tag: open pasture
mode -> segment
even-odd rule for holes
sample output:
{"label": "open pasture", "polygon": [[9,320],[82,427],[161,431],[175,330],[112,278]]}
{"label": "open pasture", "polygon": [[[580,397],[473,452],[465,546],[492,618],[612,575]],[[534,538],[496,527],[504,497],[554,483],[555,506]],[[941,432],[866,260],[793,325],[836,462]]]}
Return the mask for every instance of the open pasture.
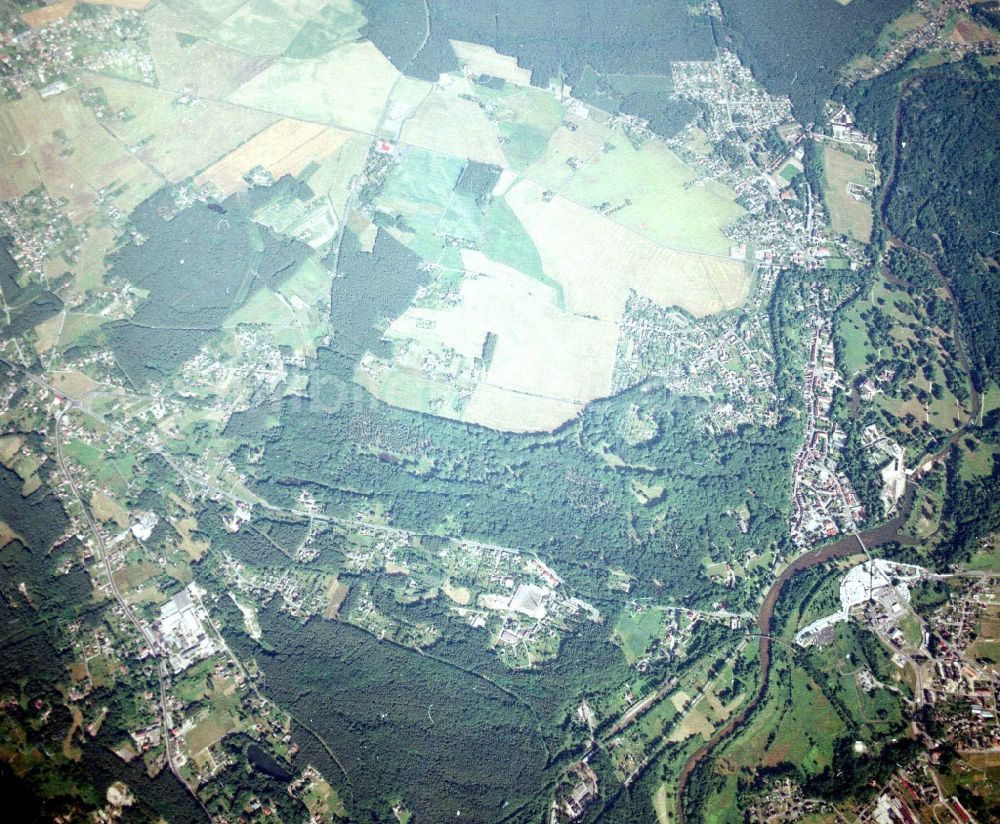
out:
{"label": "open pasture", "polygon": [[[582,205],[600,211],[613,210],[614,220],[674,249],[726,255],[731,243],[720,230],[744,214],[732,191],[718,182],[702,178],[658,140],[648,140],[637,150],[622,133],[601,123],[596,116],[585,120],[575,119],[576,132],[561,126],[555,133],[543,155],[527,172],[528,177]],[[574,160],[578,168],[570,167],[569,160]]]}
{"label": "open pasture", "polygon": [[551,92],[535,88],[518,88],[498,98],[495,103],[500,133],[504,139],[503,150],[512,168],[524,170],[541,157],[546,150],[550,140],[561,124],[565,113],[562,102]]}
{"label": "open pasture", "polygon": [[246,54],[199,36],[204,32],[204,17],[195,20],[182,17],[166,5],[160,4],[145,14],[145,21],[149,34],[148,43],[160,87],[180,93],[184,89],[193,88],[198,95],[208,98],[223,98],[268,66],[274,59],[270,57]]}
{"label": "open pasture", "polygon": [[4,147],[0,156],[0,197],[6,199],[23,195],[43,182],[52,198],[66,197],[65,212],[72,222],[79,225],[96,212],[94,197],[98,189],[124,187],[116,200],[126,212],[161,185],[156,175],[128,152],[125,146],[99,125],[77,95],[67,92],[50,99],[43,99],[33,90],[28,90],[21,98],[0,108],[0,139]]}
{"label": "open pasture", "polygon": [[276,0],[247,0],[236,8],[217,25],[211,29],[210,38],[219,43],[236,48],[246,53],[262,55],[279,55],[289,47],[306,24],[315,25],[308,20],[310,16],[319,12],[323,5],[322,0],[301,0],[293,4],[281,3]]}
{"label": "open pasture", "polygon": [[126,110],[133,116],[128,119],[114,118],[107,124],[108,129],[127,146],[138,147],[134,155],[154,169],[168,181],[177,182],[200,171],[274,122],[275,116],[223,103],[203,101],[191,106],[177,105],[175,93],[134,83],[86,73],[82,82],[89,88],[103,90],[112,111]]}

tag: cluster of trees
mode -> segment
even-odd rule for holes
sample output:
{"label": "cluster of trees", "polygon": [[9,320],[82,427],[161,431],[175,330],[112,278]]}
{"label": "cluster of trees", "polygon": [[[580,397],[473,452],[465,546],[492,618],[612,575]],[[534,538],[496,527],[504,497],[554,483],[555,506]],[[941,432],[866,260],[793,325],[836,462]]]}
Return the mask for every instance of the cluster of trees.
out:
{"label": "cluster of trees", "polygon": [[197,202],[164,220],[160,213],[173,210],[173,194],[163,189],[136,208],[130,219],[132,228],[147,238],[142,244],[126,243],[110,259],[108,279],[110,283],[129,283],[149,293],[138,303],[134,317],[115,323],[97,333],[96,343],[110,346],[120,367],[136,387],[171,375],[178,365],[196,354],[231,313],[247,302],[259,288],[279,286],[312,251],[303,243],[278,234],[250,219],[255,211],[274,199],[302,197],[304,184],[286,177],[272,186],[253,189],[245,195],[234,195],[220,205]]}
{"label": "cluster of trees", "polygon": [[[967,559],[979,546],[982,539],[1000,529],[1000,462],[995,459],[990,474],[965,481],[961,476],[962,451],[954,446],[946,464],[946,496],[941,518],[948,537],[941,541],[935,551],[936,560],[944,565]],[[1000,446],[1000,410],[993,410],[984,417],[983,425],[978,434],[982,440],[994,446]]]}
{"label": "cluster of trees", "polygon": [[63,307],[62,301],[54,294],[36,283],[23,287],[18,284],[19,268],[7,249],[12,245],[10,238],[0,236],[0,292],[8,309],[10,322],[6,326],[6,333],[17,337],[32,329],[38,324],[60,312]]}
{"label": "cluster of trees", "polygon": [[345,228],[336,262],[338,277],[333,280],[331,298],[331,324],[337,338],[338,349],[356,361],[368,350],[382,357],[391,357],[391,345],[382,340],[383,327],[392,319],[402,314],[411,303],[418,287],[427,281],[428,273],[421,270],[422,259],[418,255],[379,227],[371,252],[365,251],[355,233]]}
{"label": "cluster of trees", "polygon": [[[863,130],[874,132],[886,148],[882,153],[883,179],[890,179],[893,158],[897,155],[894,184],[884,195],[883,213],[890,231],[934,261],[949,284],[959,304],[963,331],[968,342],[973,382],[980,389],[988,378],[1000,378],[1000,325],[996,321],[1000,307],[1000,272],[993,263],[1000,251],[1000,238],[992,233],[1000,218],[1000,210],[995,195],[1000,176],[991,159],[1000,149],[1000,138],[988,126],[1000,116],[1000,105],[994,93],[997,72],[972,61],[911,73],[898,70],[855,88],[846,96]],[[908,274],[900,274],[919,288],[929,283],[912,261],[894,253],[892,263],[900,262]],[[893,146],[897,116],[899,120],[898,146]]]}

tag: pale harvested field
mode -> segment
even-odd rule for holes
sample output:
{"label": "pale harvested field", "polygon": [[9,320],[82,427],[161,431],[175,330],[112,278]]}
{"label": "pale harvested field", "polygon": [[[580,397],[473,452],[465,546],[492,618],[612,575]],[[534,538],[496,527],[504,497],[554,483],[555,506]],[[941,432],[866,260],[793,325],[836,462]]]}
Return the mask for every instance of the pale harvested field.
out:
{"label": "pale harvested field", "polygon": [[55,371],[48,374],[48,380],[57,390],[71,398],[78,399],[97,388],[99,384],[83,373],[75,371]]}
{"label": "pale harvested field", "polygon": [[602,148],[610,135],[610,131],[604,123],[600,113],[595,112],[593,116],[584,118],[568,113],[565,118],[566,122],[574,125],[576,130],[560,126],[553,134],[543,154],[530,168],[530,174],[532,178],[557,191],[568,185],[576,173],[566,163],[567,158],[576,158],[585,162],[595,163],[600,160]]}
{"label": "pale harvested field", "polygon": [[471,600],[471,592],[467,587],[461,586],[453,586],[450,581],[445,581],[442,585],[442,590],[448,598],[458,605],[463,606],[468,605]]}
{"label": "pale harvested field", "polygon": [[498,133],[495,127],[476,103],[458,97],[456,91],[435,88],[403,127],[400,138],[405,143],[434,151],[498,165],[506,165],[506,159],[500,146]]}
{"label": "pale harvested field", "polygon": [[[75,293],[81,293],[101,287],[106,269],[105,257],[114,248],[116,237],[116,231],[111,226],[102,226],[91,230],[82,244],[78,262],[74,268],[75,272],[75,280],[72,288]],[[66,340],[66,330],[64,329],[62,340]],[[117,202],[124,208],[121,197]]]}
{"label": "pale harvested field", "polygon": [[401,130],[404,125],[415,113],[431,92],[434,86],[428,82],[408,77],[402,76],[393,88],[385,119],[383,120],[380,131],[380,136],[393,141],[399,139]]}
{"label": "pale harvested field", "polygon": [[192,517],[177,520],[173,525],[175,530],[180,538],[180,548],[187,554],[191,561],[196,562],[200,560],[210,547],[210,541],[202,539],[197,539],[193,537],[198,527],[197,520]]}
{"label": "pale harvested field", "polygon": [[128,515],[126,510],[106,495],[97,491],[91,498],[91,508],[94,516],[97,520],[105,522],[112,521],[121,529],[126,529],[129,525]]}
{"label": "pale harvested field", "polygon": [[714,730],[713,726],[700,710],[694,710],[687,716],[675,727],[668,738],[669,742],[680,742],[700,733],[706,739],[711,736]]}
{"label": "pale harvested field", "polygon": [[16,457],[24,443],[24,438],[17,435],[9,435],[5,436],[0,436],[0,463],[9,468],[13,466],[15,455]]}
{"label": "pale harvested field", "polygon": [[256,166],[265,167],[276,180],[286,174],[297,175],[312,161],[320,162],[333,154],[353,136],[347,132],[289,118],[284,118],[256,135],[194,179],[197,185],[213,184],[226,196],[248,188],[243,176]]}
{"label": "pale harvested field", "polygon": [[575,403],[519,394],[501,389],[488,384],[482,384],[477,387],[462,416],[462,420],[500,431],[518,432],[551,431],[579,414],[582,408]]}
{"label": "pale harvested field", "polygon": [[140,10],[149,5],[152,0],[86,0],[87,4],[98,5],[103,5],[114,6],[120,8],[132,10]]}
{"label": "pale harvested field", "polygon": [[451,44],[457,56],[468,74],[475,75],[488,75],[501,78],[512,84],[523,86],[530,86],[531,70],[519,67],[515,57],[500,54],[494,48],[484,45],[451,39]]}
{"label": "pale harvested field", "polygon": [[827,186],[825,199],[829,210],[832,228],[837,232],[851,237],[862,242],[867,242],[871,234],[873,223],[873,212],[870,202],[856,200],[847,192],[847,183],[866,184],[866,171],[871,169],[871,164],[854,158],[851,154],[829,145],[823,145],[824,180]]}
{"label": "pale harvested field", "polygon": [[23,541],[20,535],[13,530],[8,524],[3,521],[0,521],[0,550],[15,539]]}
{"label": "pale harvested field", "polygon": [[175,93],[134,83],[86,73],[83,80],[88,87],[103,89],[112,110],[128,109],[136,116],[127,122],[114,119],[106,125],[126,145],[133,145],[152,137],[150,142],[136,152],[136,157],[156,170],[170,182],[176,182],[199,172],[277,120],[273,115],[223,103],[205,101],[196,106],[175,106]]}
{"label": "pale harvested field", "polygon": [[582,404],[609,392],[617,341],[617,326],[564,312],[556,307],[554,290],[527,277],[509,267],[494,263],[480,253],[467,250],[462,253],[466,271],[485,275],[463,283],[461,304],[462,319],[457,322],[484,339],[486,332],[493,332],[498,338],[486,382],[503,389]]}
{"label": "pale harvested field", "polygon": [[331,581],[327,590],[327,603],[324,613],[324,617],[331,619],[336,618],[343,603],[349,592],[349,587],[334,577]]}
{"label": "pale harvested field", "polygon": [[672,695],[670,699],[672,704],[678,712],[683,712],[686,703],[690,700],[690,696],[684,690],[679,690]]}
{"label": "pale harvested field", "polygon": [[64,2],[58,2],[22,13],[21,18],[26,24],[34,28],[40,28],[48,25],[68,15],[75,6],[75,0],[64,0]]}
{"label": "pale harvested field", "polygon": [[669,824],[669,808],[667,794],[667,787],[666,783],[661,783],[658,788],[653,797],[653,805],[657,818],[658,824]]}
{"label": "pale harvested field", "polygon": [[342,46],[321,58],[301,60],[280,59],[234,92],[229,98],[234,103],[309,121],[364,131],[373,131],[392,86],[400,74],[374,45],[366,41]]}
{"label": "pale harvested field", "polygon": [[488,333],[494,333],[496,342],[491,364],[483,383],[477,387],[462,417],[466,421],[491,425],[503,420],[505,429],[526,431],[551,428],[576,415],[585,403],[609,393],[617,343],[618,325],[569,313],[558,308],[554,290],[506,266],[491,261],[481,253],[465,249],[462,254],[468,277],[463,281],[459,303],[444,309],[412,308],[390,326],[386,336],[396,339],[413,339],[418,353],[445,346],[472,360],[480,355]]}
{"label": "pale harvested field", "polygon": [[521,181],[508,192],[506,200],[524,226],[540,254],[545,272],[562,285],[568,310],[613,322],[620,320],[630,290],[634,289],[663,306],[676,305],[699,317],[737,306],[745,297],[748,281],[743,265],[730,259],[670,250],[603,216],[557,195],[549,203],[542,200],[542,187],[529,181]]}
{"label": "pale harvested field", "polygon": [[61,312],[48,318],[44,321],[34,327],[34,331],[37,337],[34,343],[34,348],[39,355],[43,355],[50,350],[57,344],[60,332],[65,319],[63,312]]}

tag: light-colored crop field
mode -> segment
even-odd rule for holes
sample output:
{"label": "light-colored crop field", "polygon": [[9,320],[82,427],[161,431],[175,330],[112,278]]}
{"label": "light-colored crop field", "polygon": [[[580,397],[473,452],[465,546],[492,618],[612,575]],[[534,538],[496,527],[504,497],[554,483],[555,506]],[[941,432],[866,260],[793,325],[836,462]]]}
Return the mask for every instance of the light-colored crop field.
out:
{"label": "light-colored crop field", "polygon": [[494,101],[500,124],[500,132],[504,139],[503,149],[512,167],[522,171],[543,156],[550,142],[563,120],[565,112],[562,102],[552,92],[535,88],[521,88],[499,97]]}
{"label": "light-colored crop field", "polygon": [[866,173],[872,169],[871,163],[857,159],[847,152],[828,145],[823,145],[824,181],[826,185],[825,198],[830,214],[831,225],[834,231],[851,237],[862,242],[867,242],[871,234],[873,222],[872,207],[869,201],[855,199],[847,190],[848,183],[853,183],[870,186],[871,184],[866,178]]}
{"label": "light-colored crop field", "polygon": [[86,2],[92,5],[106,5],[131,10],[140,10],[149,5],[152,0],[86,0]]}
{"label": "light-colored crop field", "polygon": [[327,591],[327,601],[324,613],[324,617],[332,619],[337,617],[341,606],[349,593],[349,587],[335,578],[330,581]]}
{"label": "light-colored crop field", "polygon": [[134,154],[171,182],[179,181],[200,171],[276,121],[273,115],[223,103],[203,101],[196,106],[177,105],[174,93],[136,83],[85,73],[83,81],[88,88],[102,88],[113,111],[127,110],[135,116],[127,120],[115,118],[106,125],[127,147],[142,144]]}
{"label": "light-colored crop field", "polygon": [[300,0],[292,4],[279,2],[275,0],[248,0],[241,4],[217,26],[213,27],[209,37],[222,44],[235,47],[246,53],[265,55],[278,55],[285,51],[311,16],[322,8],[322,0]]}
{"label": "light-colored crop field", "polygon": [[201,752],[237,728],[237,723],[231,716],[211,713],[192,728],[186,735],[186,740],[189,750],[193,755]]}
{"label": "light-colored crop field", "polygon": [[505,157],[499,142],[499,134],[496,127],[475,102],[459,97],[460,93],[471,93],[470,84],[463,78],[450,78],[451,82],[444,88],[434,88],[403,127],[400,139],[407,144],[463,158],[467,158],[493,164],[505,165]]}
{"label": "light-colored crop field", "polygon": [[671,732],[668,738],[669,742],[682,742],[695,735],[702,735],[706,740],[715,729],[700,707],[691,710]]}
{"label": "light-colored crop field", "polygon": [[7,523],[0,521],[0,550],[15,539],[23,541],[23,538],[10,527]]}
{"label": "light-colored crop field", "polygon": [[670,816],[669,818],[670,802],[672,800],[668,795],[668,788],[665,782],[659,785],[653,796],[652,802],[655,813],[657,817],[658,824],[669,824]]}
{"label": "light-colored crop field", "polygon": [[451,44],[465,71],[470,75],[487,75],[500,78],[515,85],[528,86],[531,80],[531,70],[518,67],[517,58],[498,53],[493,47],[464,41],[452,40]]}
{"label": "light-colored crop field", "polygon": [[461,606],[467,606],[471,601],[471,593],[467,586],[454,586],[450,581],[446,580],[442,585],[442,590],[449,599]]}
{"label": "light-colored crop field", "polygon": [[48,379],[52,386],[60,392],[71,398],[78,399],[98,388],[99,384],[88,376],[78,371],[59,371],[48,372]]}
{"label": "light-colored crop field", "polygon": [[94,517],[98,520],[104,522],[112,521],[121,529],[126,529],[129,525],[128,515],[126,510],[106,495],[97,491],[91,498],[91,507]]}
{"label": "light-colored crop field", "polygon": [[[100,226],[90,230],[81,246],[78,262],[74,268],[75,277],[73,287],[73,292],[82,294],[98,288],[102,285],[106,268],[105,257],[114,247],[116,236],[115,230],[109,226]],[[62,342],[67,341],[65,328]],[[117,201],[122,204],[124,196]]]}
{"label": "light-colored crop field", "polygon": [[[593,209],[614,209],[613,219],[674,249],[726,255],[731,243],[720,230],[744,214],[732,191],[718,182],[704,179],[658,140],[649,140],[637,151],[622,132],[608,128],[596,113],[586,120],[569,117],[577,126],[576,132],[561,126],[555,133],[544,154],[527,172],[528,177],[580,204]],[[575,170],[566,162],[571,158],[582,164]]]}
{"label": "light-colored crop field", "polygon": [[471,399],[466,406],[462,418],[466,422],[478,424],[495,430],[515,432],[550,431],[579,415],[582,407],[572,402],[527,395],[521,395],[484,383],[477,387]]}
{"label": "light-colored crop field", "polygon": [[21,18],[27,25],[36,28],[45,27],[69,14],[75,6],[75,0],[65,0],[57,2],[22,13]]}
{"label": "light-colored crop field", "polygon": [[276,180],[286,174],[297,175],[311,162],[320,162],[335,153],[352,135],[341,130],[288,118],[283,118],[260,132],[194,179],[197,185],[213,184],[226,195],[249,188],[243,176],[255,167],[260,166],[268,170]]}
{"label": "light-colored crop field", "polygon": [[[549,428],[576,415],[586,403],[609,392],[617,341],[617,325],[560,310],[555,290],[509,267],[491,261],[481,253],[465,249],[461,255],[468,276],[462,283],[459,301],[443,309],[412,308],[388,328],[387,338],[408,342],[408,358],[420,362],[426,352],[449,348],[470,362],[481,355],[488,333],[497,336],[493,356],[483,383],[477,386],[462,416],[465,421],[494,425],[505,420],[503,428],[524,431]],[[383,381],[380,395],[388,402],[406,406],[414,400],[390,391],[391,385]]]}
{"label": "light-colored crop field", "polygon": [[[160,87],[178,92],[192,86],[199,95],[210,98],[223,98],[271,64],[272,58],[246,54],[197,36],[205,30],[205,16],[195,20],[185,19],[165,5],[160,4],[145,14],[144,18],[149,34],[149,47]],[[181,44],[182,37],[187,45]]]}
{"label": "light-colored crop field", "polygon": [[506,199],[538,249],[546,274],[562,285],[567,307],[570,311],[618,323],[630,291],[634,289],[662,305],[677,305],[699,317],[737,306],[744,298],[749,283],[743,264],[729,259],[671,250],[606,217],[558,195],[546,202],[541,186],[526,180],[519,183],[508,192]]}
{"label": "light-colored crop field", "polygon": [[323,57],[304,60],[281,59],[237,89],[229,98],[234,103],[303,120],[369,132],[374,129],[390,91],[399,73],[372,43],[365,41],[341,46]]}

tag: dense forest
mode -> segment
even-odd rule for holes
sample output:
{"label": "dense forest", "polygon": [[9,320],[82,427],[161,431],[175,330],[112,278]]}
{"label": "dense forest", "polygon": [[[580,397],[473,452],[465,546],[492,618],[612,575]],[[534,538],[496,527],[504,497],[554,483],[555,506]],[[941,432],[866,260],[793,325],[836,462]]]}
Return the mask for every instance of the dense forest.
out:
{"label": "dense forest", "polygon": [[961,310],[963,324],[973,359],[973,381],[981,390],[987,377],[1000,380],[1000,267],[1000,237],[995,232],[1000,223],[1000,206],[996,194],[1000,186],[1000,172],[996,160],[1000,153],[1000,136],[994,126],[1000,118],[1000,100],[996,94],[997,72],[972,72],[972,64],[965,68],[934,71],[907,86],[901,105],[897,183],[887,196],[886,213],[889,229],[909,244],[933,258],[950,283]]}
{"label": "dense forest", "polygon": [[[663,0],[654,4],[637,0],[602,0],[585,4],[570,0],[541,4],[520,0],[499,4],[486,0],[428,0],[429,19],[420,0],[362,0],[361,5],[369,22],[364,32],[396,66],[410,76],[436,82],[440,73],[459,69],[458,60],[448,40],[460,40],[491,45],[502,54],[515,56],[520,66],[531,69],[533,84],[544,87],[552,81],[564,82],[576,88],[588,74],[670,78],[670,61],[712,59],[714,52],[713,34],[709,17],[689,12],[689,4],[683,0]],[[642,90],[621,91],[606,85],[607,99],[588,101],[605,108],[616,109],[648,119],[655,131],[670,134],[693,117],[694,111],[687,103],[665,102],[661,95]]]}
{"label": "dense forest", "polygon": [[[637,577],[643,589],[655,578],[674,597],[700,603],[719,596],[718,588],[703,576],[691,574],[706,556],[718,557],[784,541],[788,472],[799,429],[792,421],[772,429],[748,425],[735,435],[712,436],[704,429],[705,402],[672,396],[662,389],[648,387],[592,404],[582,419],[553,434],[516,436],[393,408],[374,399],[350,380],[354,358],[325,348],[310,373],[309,398],[285,398],[279,427],[257,436],[266,441],[263,461],[242,466],[262,495],[277,503],[293,501],[304,487],[325,503],[347,514],[377,498],[385,502],[395,525],[431,533],[447,520],[459,523],[463,534],[513,546],[533,548],[567,568],[567,574],[583,592],[601,588],[592,569],[619,566]],[[639,415],[655,424],[657,435],[642,443],[631,443],[624,435],[627,417]],[[664,486],[661,503],[641,505],[632,491],[633,479]],[[744,535],[732,513],[743,505],[750,511],[749,532]],[[612,468],[603,457],[605,449],[619,455],[628,466]],[[230,427],[241,427],[241,416],[257,414],[252,410],[235,416]]]}
{"label": "dense forest", "polygon": [[523,704],[486,680],[429,657],[380,642],[367,633],[346,624],[315,619],[303,625],[272,609],[261,614],[262,624],[276,652],[268,654],[249,648],[264,669],[270,694],[330,741],[349,775],[358,816],[375,820],[391,788],[403,794],[408,808],[427,821],[445,821],[460,815],[474,821],[493,820],[510,815],[527,803],[530,808],[523,820],[533,820],[545,802],[543,794],[547,752],[531,712]]}
{"label": "dense forest", "polygon": [[724,14],[720,44],[734,49],[742,61],[773,94],[787,95],[791,98],[797,119],[804,124],[817,121],[822,113],[823,102],[832,96],[839,80],[839,73],[852,58],[870,49],[885,26],[912,4],[910,0],[855,0],[847,5],[826,0],[719,0]]}

